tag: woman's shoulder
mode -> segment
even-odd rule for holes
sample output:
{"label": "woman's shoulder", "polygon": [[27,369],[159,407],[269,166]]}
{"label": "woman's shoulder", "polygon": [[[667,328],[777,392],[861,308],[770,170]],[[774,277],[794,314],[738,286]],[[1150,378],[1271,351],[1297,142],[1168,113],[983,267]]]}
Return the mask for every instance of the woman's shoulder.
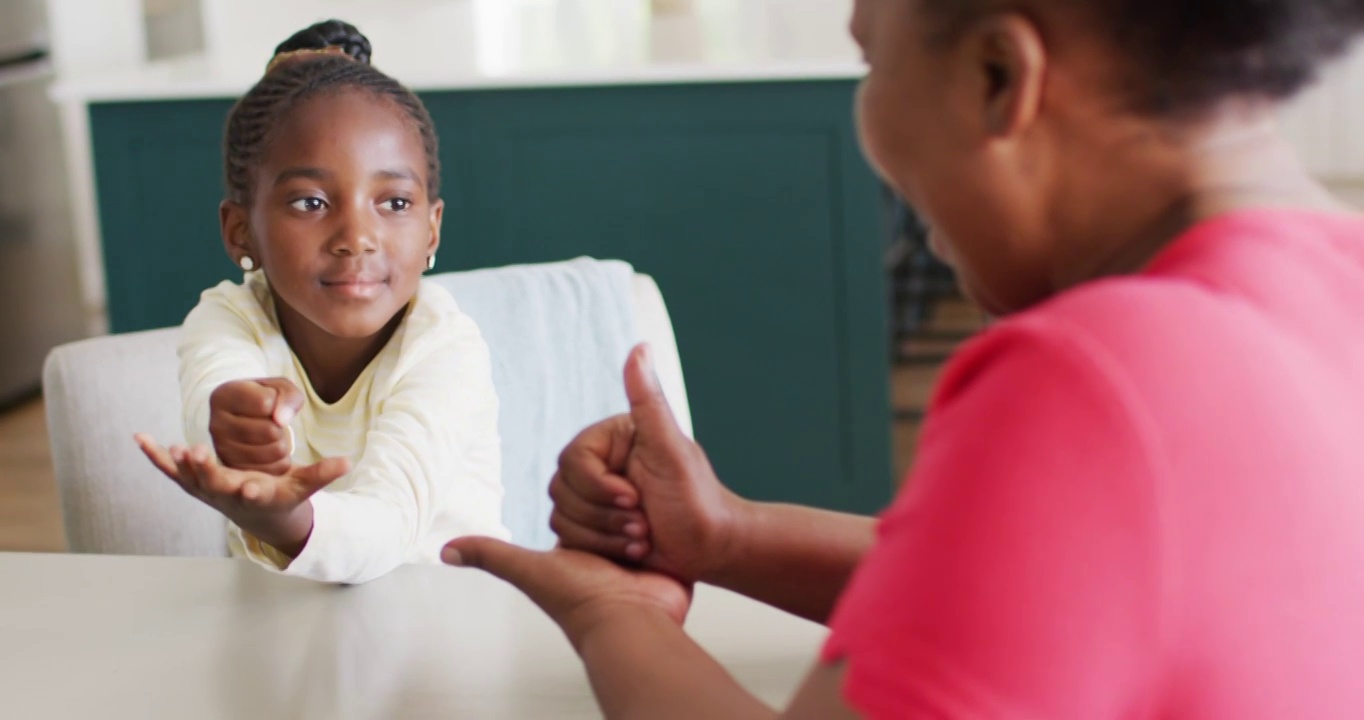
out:
{"label": "woman's shoulder", "polygon": [[967,391],[994,376],[1008,376],[1019,390],[1050,382],[1064,385],[1078,402],[1086,394],[1154,396],[1157,390],[1219,376],[1227,359],[1247,343],[1264,345],[1246,325],[1247,315],[1237,302],[1198,284],[1179,279],[1141,275],[1129,275],[1087,283],[1031,308],[998,321],[961,347],[949,363],[935,392],[935,405],[947,402]]}
{"label": "woman's shoulder", "polygon": [[1059,295],[1034,307],[995,321],[959,349],[954,355],[944,375],[944,385],[954,380],[958,384],[1000,365],[1025,365],[1043,368],[1101,367],[1106,371],[1116,369],[1134,358],[1132,350],[1163,345],[1159,329],[1186,324],[1179,310],[1189,301],[1186,289],[1134,278],[1091,283]]}

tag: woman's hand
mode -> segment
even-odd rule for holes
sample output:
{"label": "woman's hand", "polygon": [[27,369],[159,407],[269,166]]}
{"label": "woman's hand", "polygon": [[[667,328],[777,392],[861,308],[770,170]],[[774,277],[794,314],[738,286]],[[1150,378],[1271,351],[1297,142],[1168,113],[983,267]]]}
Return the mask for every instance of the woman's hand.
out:
{"label": "woman's hand", "polygon": [[622,563],[635,564],[690,582],[708,582],[818,622],[826,622],[841,592],[874,539],[874,519],[797,506],[749,502],[723,487],[701,447],[679,429],[653,371],[646,346],[635,348],[625,365],[624,382],[631,412],[590,426],[564,449],[549,491],[555,505],[549,521],[564,548],[591,552]]}
{"label": "woman's hand", "polygon": [[209,429],[216,454],[224,466],[240,470],[253,470],[273,475],[283,475],[292,467],[289,423],[302,407],[305,400],[303,393],[295,384],[284,378],[257,379],[227,382],[217,387],[210,396],[210,412]]}
{"label": "woman's hand", "polygon": [[631,408],[630,414],[611,418],[586,429],[560,455],[559,469],[550,484],[550,495],[555,503],[550,522],[563,547],[591,552],[621,561],[632,562],[690,581],[706,580],[727,561],[743,522],[740,515],[746,504],[721,484],[701,447],[680,431],[655,376],[647,346],[639,346],[630,354],[623,377]]}
{"label": "woman's hand", "polygon": [[[733,677],[680,629],[691,603],[691,586],[657,572],[629,569],[593,554],[559,548],[539,553],[486,537],[464,537],[449,542],[442,553],[443,560],[450,565],[479,568],[508,582],[526,594],[560,626],[585,663],[591,683],[605,717],[772,718],[776,714],[737,683]],[[817,664],[785,717],[834,719],[859,717],[841,700],[842,669]]]}
{"label": "woman's hand", "polygon": [[584,639],[604,623],[626,611],[641,611],[658,614],[681,626],[690,605],[692,586],[660,573],[627,569],[593,554],[562,549],[545,552],[530,551],[498,540],[484,537],[463,537],[447,543],[441,557],[447,564],[481,569],[510,583],[522,591],[561,627],[575,648],[581,648]]}
{"label": "woman's hand", "polygon": [[240,470],[221,466],[207,447],[201,446],[190,449],[179,446],[163,449],[149,436],[140,434],[134,437],[143,452],[156,467],[188,493],[221,513],[245,531],[290,557],[296,557],[305,544],[312,528],[311,496],[348,472],[350,463],[344,459],[327,459],[310,466],[291,466],[279,475],[252,470]]}

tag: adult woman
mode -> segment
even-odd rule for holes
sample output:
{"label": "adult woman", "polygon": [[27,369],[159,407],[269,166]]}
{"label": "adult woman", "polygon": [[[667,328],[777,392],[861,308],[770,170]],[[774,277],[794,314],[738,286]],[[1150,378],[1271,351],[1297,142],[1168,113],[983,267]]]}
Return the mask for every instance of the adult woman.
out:
{"label": "adult woman", "polygon": [[[698,448],[677,433],[639,352],[625,371],[633,412],[590,429],[567,450],[553,484],[556,529],[568,550],[534,554],[468,537],[447,546],[447,561],[484,568],[517,584],[559,621],[584,658],[607,716],[769,716],[676,627],[687,597],[675,579],[713,581],[831,625],[830,643],[787,714],[792,717],[1264,718],[1364,716],[1363,532],[1364,426],[1364,220],[1345,213],[1299,166],[1272,126],[1274,106],[1310,82],[1320,64],[1344,50],[1364,22],[1364,3],[1348,0],[858,0],[851,27],[871,66],[858,103],[864,148],[877,168],[932,223],[937,251],[954,264],[967,292],[1002,321],[955,356],[936,393],[912,477],[876,529],[868,519],[740,501],[718,484]],[[636,561],[649,571],[624,571],[595,556]]]}

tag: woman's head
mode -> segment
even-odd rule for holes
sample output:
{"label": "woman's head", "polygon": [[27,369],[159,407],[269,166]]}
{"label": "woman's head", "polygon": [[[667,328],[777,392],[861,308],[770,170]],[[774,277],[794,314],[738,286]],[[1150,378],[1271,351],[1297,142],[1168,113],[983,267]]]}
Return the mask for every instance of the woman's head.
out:
{"label": "woman's head", "polygon": [[1151,249],[1152,240],[1178,228],[1178,207],[1196,194],[1218,141],[1267,131],[1269,110],[1313,80],[1322,64],[1341,53],[1364,24],[1364,0],[857,0],[851,30],[867,55],[870,70],[859,97],[860,128],[867,153],[883,175],[916,206],[935,230],[935,246],[955,264],[968,291],[995,313],[1022,309],[1107,265],[1122,266],[1113,256],[1143,254],[1125,243]]}
{"label": "woman's head", "polygon": [[245,258],[265,272],[287,331],[320,332],[335,338],[362,339],[377,335],[406,307],[438,246],[441,214],[439,158],[434,125],[423,104],[411,91],[369,65],[370,42],[353,27],[333,19],[301,31],[280,45],[265,75],[234,107],[228,117],[224,143],[226,196],[220,212],[225,245],[235,264]]}

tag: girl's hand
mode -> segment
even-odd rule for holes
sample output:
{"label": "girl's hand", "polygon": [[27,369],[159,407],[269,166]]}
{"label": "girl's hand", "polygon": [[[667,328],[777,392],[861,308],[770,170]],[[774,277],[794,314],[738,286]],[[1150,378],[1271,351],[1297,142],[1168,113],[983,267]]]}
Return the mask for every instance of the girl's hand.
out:
{"label": "girl's hand", "polygon": [[349,461],[339,458],[327,459],[310,466],[290,467],[282,474],[276,475],[254,470],[241,470],[221,466],[207,447],[201,446],[190,449],[179,446],[163,449],[150,436],[139,434],[135,439],[144,453],[158,469],[188,493],[221,513],[244,530],[293,558],[303,549],[312,527],[312,509],[308,498],[348,472]]}
{"label": "girl's hand", "polygon": [[293,383],[283,377],[228,382],[216,388],[210,397],[209,429],[217,456],[224,466],[240,470],[253,470],[272,475],[284,475],[292,467],[289,423],[302,407],[305,400],[304,393]]}
{"label": "girl's hand", "polygon": [[627,569],[596,555],[561,548],[548,552],[535,552],[487,537],[464,537],[450,541],[442,552],[442,558],[447,564],[481,569],[511,583],[527,595],[561,627],[575,648],[580,648],[584,638],[603,623],[627,609],[641,609],[662,614],[680,625],[684,620],[690,605],[692,587],[666,575],[648,571]]}

